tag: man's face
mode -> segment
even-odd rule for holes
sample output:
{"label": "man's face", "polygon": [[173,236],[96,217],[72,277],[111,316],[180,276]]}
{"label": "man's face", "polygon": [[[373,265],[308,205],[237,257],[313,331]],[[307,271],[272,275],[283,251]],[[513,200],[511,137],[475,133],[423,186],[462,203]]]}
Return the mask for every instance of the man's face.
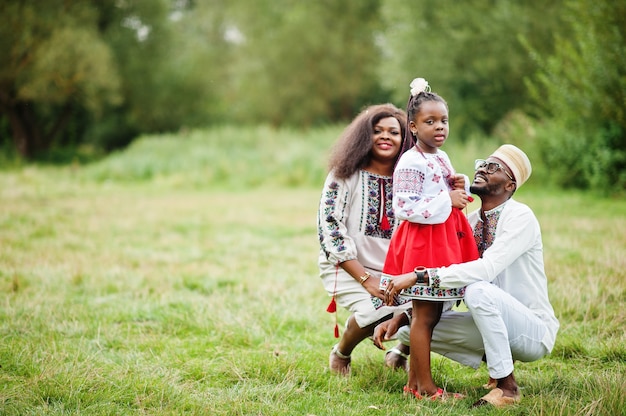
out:
{"label": "man's face", "polygon": [[483,161],[477,161],[476,169],[473,182],[470,187],[470,192],[480,196],[489,195],[497,195],[505,192],[507,184],[515,183],[512,179],[513,175],[509,168],[499,159],[494,157],[490,157]]}

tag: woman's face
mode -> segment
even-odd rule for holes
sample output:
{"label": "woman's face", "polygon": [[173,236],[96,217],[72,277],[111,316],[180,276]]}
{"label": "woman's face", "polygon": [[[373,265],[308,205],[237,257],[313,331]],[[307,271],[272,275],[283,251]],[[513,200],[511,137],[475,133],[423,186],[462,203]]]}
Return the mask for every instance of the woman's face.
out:
{"label": "woman's face", "polygon": [[388,117],[380,120],[373,126],[374,133],[372,138],[373,142],[372,151],[372,159],[382,162],[393,162],[395,159],[400,149],[402,139],[401,126],[398,120],[394,117]]}

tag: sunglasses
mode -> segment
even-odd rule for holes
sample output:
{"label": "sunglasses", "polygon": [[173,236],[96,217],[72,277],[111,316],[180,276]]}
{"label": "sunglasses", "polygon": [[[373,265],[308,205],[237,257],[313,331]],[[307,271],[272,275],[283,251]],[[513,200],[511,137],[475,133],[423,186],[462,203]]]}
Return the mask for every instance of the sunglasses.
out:
{"label": "sunglasses", "polygon": [[502,165],[496,162],[488,162],[482,159],[476,159],[475,162],[475,170],[484,169],[487,174],[493,174],[499,170],[501,170],[509,177],[511,181],[516,182],[514,178],[508,173]]}

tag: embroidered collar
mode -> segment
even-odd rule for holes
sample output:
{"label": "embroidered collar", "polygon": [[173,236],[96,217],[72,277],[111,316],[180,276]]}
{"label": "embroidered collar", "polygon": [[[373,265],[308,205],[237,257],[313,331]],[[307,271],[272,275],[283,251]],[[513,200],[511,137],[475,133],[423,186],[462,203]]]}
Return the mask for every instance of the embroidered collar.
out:
{"label": "embroidered collar", "polygon": [[[482,214],[487,218],[491,218],[495,216],[499,217],[500,214],[504,208],[508,201],[509,200],[506,201],[500,205],[488,211],[481,211]],[[479,221],[483,221],[483,217],[481,214],[479,217]]]}

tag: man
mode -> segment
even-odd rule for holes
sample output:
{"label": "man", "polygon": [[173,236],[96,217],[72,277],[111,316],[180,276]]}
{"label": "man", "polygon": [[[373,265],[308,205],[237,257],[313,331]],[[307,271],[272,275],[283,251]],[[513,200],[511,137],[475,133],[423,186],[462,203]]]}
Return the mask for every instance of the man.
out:
{"label": "man", "polygon": [[[511,198],[515,192],[531,175],[531,165],[525,153],[515,146],[506,144],[500,147],[486,160],[477,160],[475,176],[470,191],[481,198],[481,209],[468,216],[482,258],[471,262],[428,270],[427,275],[433,285],[445,288],[466,287],[464,299],[468,312],[446,310],[432,333],[431,350],[466,365],[477,368],[485,359],[491,379],[486,386],[492,390],[473,405],[476,406],[490,404],[500,408],[520,401],[521,395],[513,373],[515,360],[527,362],[537,360],[550,353],[554,345],[559,324],[549,300],[543,261],[543,249],[539,223],[529,207]],[[408,314],[402,314],[377,326],[373,338],[378,347],[384,349],[383,343],[397,332],[398,337],[405,345],[409,343]],[[390,301],[407,283],[393,280],[385,293],[386,301]]]}

